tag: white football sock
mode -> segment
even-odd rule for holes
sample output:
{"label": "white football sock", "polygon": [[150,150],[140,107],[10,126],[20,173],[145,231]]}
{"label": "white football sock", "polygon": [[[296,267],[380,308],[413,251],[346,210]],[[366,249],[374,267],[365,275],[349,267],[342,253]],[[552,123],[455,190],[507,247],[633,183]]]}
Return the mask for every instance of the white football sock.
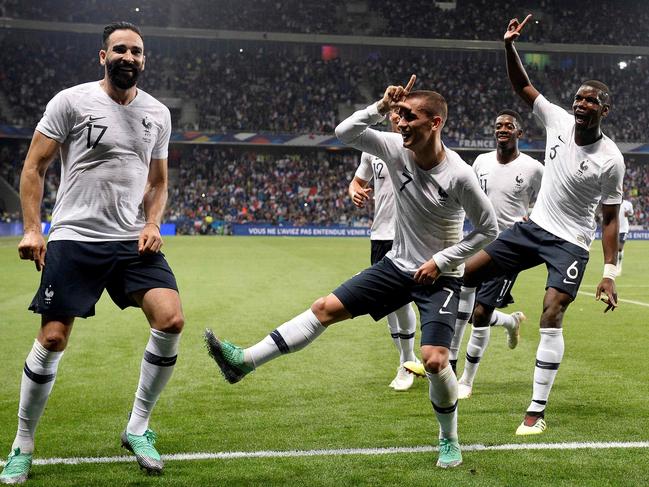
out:
{"label": "white football sock", "polygon": [[617,265],[617,269],[618,273],[621,273],[622,271],[622,262],[623,260],[624,252],[623,250],[619,250],[618,253]]}
{"label": "white football sock", "polygon": [[402,356],[402,349],[400,337],[399,332],[399,321],[396,313],[390,313],[386,317],[391,338],[400,357]]}
{"label": "white football sock", "polygon": [[473,326],[471,336],[467,345],[466,359],[464,371],[460,380],[463,384],[472,385],[479,366],[480,361],[489,342],[491,330],[490,326],[484,327],[477,327]]}
{"label": "white football sock", "polygon": [[527,410],[531,412],[543,412],[546,406],[549,395],[564,353],[564,341],[561,328],[541,328],[540,333],[541,337],[536,356],[536,362],[534,374],[533,398]]}
{"label": "white football sock", "polygon": [[162,391],[171,377],[177,357],[178,346],[180,339],[180,334],[173,334],[151,329],[149,338],[142,361],[139,382],[127,427],[127,432],[136,435],[143,435],[147,429],[152,411]]}
{"label": "white football sock", "polygon": [[53,352],[46,349],[35,339],[34,344],[25,361],[21,383],[20,397],[18,413],[18,430],[11,449],[20,448],[21,453],[32,453],[34,446],[34,436],[36,428],[45,408],[50,393],[54,384],[59,362],[65,352]]}
{"label": "white football sock", "polygon": [[496,309],[494,309],[491,321],[490,326],[502,326],[509,330],[513,330],[516,325],[516,321],[510,314],[504,313]]}
{"label": "white football sock", "polygon": [[439,439],[453,439],[457,440],[458,436],[457,431],[457,379],[450,365],[436,374],[431,373],[427,371],[426,374],[429,380],[429,396],[440,426]]}
{"label": "white football sock", "polygon": [[402,364],[407,361],[415,361],[417,360],[414,349],[416,326],[417,325],[415,313],[410,303],[393,312],[397,316],[400,345],[400,360]]}
{"label": "white football sock", "polygon": [[308,310],[281,325],[258,343],[244,350],[244,363],[251,365],[256,368],[282,354],[290,353],[298,351],[305,347],[323,333],[326,329],[317,318],[311,309]]}
{"label": "white football sock", "polygon": [[472,314],[475,302],[475,296],[476,288],[471,288],[462,286],[461,288],[458,307],[458,311],[455,324],[455,331],[449,350],[449,361],[456,363],[459,355],[459,351],[465,330],[467,324]]}

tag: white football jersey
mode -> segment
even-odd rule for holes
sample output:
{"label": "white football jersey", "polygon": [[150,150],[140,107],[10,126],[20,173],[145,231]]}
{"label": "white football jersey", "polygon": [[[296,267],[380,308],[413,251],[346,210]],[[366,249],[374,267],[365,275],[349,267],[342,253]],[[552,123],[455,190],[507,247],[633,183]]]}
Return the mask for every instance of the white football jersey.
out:
{"label": "white football jersey", "polygon": [[145,221],[142,203],[151,159],[167,159],[171,129],[170,111],[164,105],[139,88],[136,97],[129,105],[121,105],[111,99],[97,81],[79,85],[59,92],[48,104],[35,130],[61,143],[61,180],[53,213],[49,240],[105,241],[138,239]]}
{"label": "white football jersey", "polygon": [[[403,147],[402,135],[395,133],[379,132],[368,127],[383,119],[374,104],[354,113],[336,127],[336,134],[341,141],[357,149],[375,155],[387,163],[393,188],[395,205],[395,236],[392,249],[387,255],[400,270],[414,274],[420,266],[432,258],[442,274],[457,277],[463,276],[465,260],[495,238],[498,232],[496,217],[493,207],[484,193],[471,169],[457,153],[445,147],[446,158],[430,170],[423,170],[415,163],[413,151]],[[463,238],[464,211],[475,228],[470,234]]]}
{"label": "white football jersey", "polygon": [[541,95],[535,99],[533,111],[545,126],[547,139],[546,143],[544,175],[538,197],[530,217],[534,222],[550,233],[589,251],[596,230],[595,213],[598,204],[620,204],[622,200],[622,182],[625,170],[623,156],[614,142],[605,135],[595,143],[585,146],[578,146],[574,141],[575,125],[574,116],[570,114],[560,107],[551,103]]}
{"label": "white football jersey", "polygon": [[371,240],[384,240],[388,241],[394,239],[394,201],[393,190],[388,169],[386,163],[379,158],[363,151],[361,158],[360,163],[354,176],[366,181],[374,180],[374,189],[373,193],[374,205],[374,215],[370,235]]}
{"label": "white football jersey", "polygon": [[497,151],[480,154],[474,162],[473,169],[480,182],[482,188],[489,198],[494,207],[498,221],[499,232],[511,228],[514,224],[527,216],[530,205],[534,203],[539,191],[543,174],[543,165],[538,161],[527,155],[522,153],[515,159],[506,164],[499,163],[497,159]]}
{"label": "white football jersey", "polygon": [[620,206],[619,219],[619,233],[628,233],[629,229],[629,221],[628,216],[633,215],[633,206],[630,200],[623,200]]}

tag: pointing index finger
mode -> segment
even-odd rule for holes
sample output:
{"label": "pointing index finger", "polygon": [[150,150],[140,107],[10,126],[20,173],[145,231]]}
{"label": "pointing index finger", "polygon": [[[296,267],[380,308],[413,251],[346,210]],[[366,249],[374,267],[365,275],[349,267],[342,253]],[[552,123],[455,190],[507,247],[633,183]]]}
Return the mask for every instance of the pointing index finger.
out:
{"label": "pointing index finger", "polygon": [[412,74],[414,75],[411,75],[410,79],[404,90],[406,94],[409,94],[411,90],[415,83],[416,79],[416,75]]}

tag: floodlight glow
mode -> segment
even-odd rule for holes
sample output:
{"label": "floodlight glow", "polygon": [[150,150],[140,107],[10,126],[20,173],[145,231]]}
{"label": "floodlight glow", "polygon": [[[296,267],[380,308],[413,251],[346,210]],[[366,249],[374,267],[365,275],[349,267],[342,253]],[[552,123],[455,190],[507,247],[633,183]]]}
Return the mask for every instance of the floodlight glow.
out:
{"label": "floodlight glow", "polygon": [[622,70],[626,68],[628,66],[627,62],[623,61],[620,61],[618,64],[619,68]]}

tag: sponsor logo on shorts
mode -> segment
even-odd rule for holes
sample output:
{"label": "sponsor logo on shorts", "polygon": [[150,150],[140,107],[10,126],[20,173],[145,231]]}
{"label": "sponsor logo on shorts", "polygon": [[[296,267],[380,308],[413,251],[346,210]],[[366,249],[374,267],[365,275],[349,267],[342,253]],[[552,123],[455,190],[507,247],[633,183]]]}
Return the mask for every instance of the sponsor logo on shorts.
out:
{"label": "sponsor logo on shorts", "polygon": [[576,283],[572,281],[570,281],[564,278],[563,281],[563,283],[571,285],[575,285]]}

